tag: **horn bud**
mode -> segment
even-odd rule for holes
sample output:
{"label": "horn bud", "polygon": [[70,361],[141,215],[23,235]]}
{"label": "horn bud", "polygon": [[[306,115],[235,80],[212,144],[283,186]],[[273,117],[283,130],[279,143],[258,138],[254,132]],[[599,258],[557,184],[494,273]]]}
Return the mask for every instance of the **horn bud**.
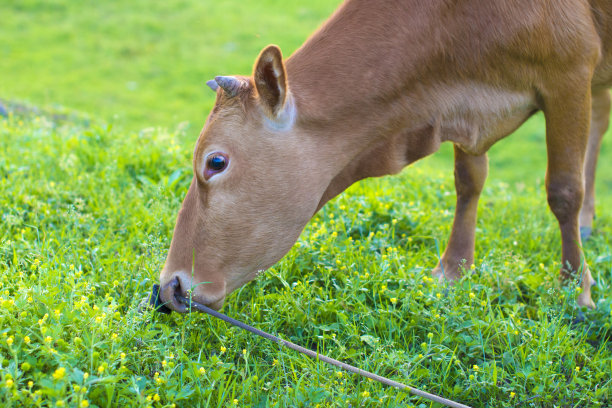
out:
{"label": "horn bud", "polygon": [[235,97],[242,86],[242,81],[234,77],[230,76],[215,76],[215,81],[218,85],[220,87],[226,92],[229,97]]}
{"label": "horn bud", "polygon": [[214,91],[217,91],[219,87],[219,86],[215,80],[211,79],[212,80],[208,80],[206,83],[207,86]]}

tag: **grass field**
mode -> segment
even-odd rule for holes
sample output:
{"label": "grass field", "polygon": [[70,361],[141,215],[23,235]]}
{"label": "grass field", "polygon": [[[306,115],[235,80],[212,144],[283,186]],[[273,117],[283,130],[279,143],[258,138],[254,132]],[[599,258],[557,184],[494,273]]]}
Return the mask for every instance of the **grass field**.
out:
{"label": "grass field", "polygon": [[[260,48],[271,42],[280,44],[288,56],[335,7],[338,1],[292,2],[265,1],[223,2],[46,2],[30,0],[0,2],[0,95],[11,115],[0,120],[0,405],[8,407],[110,407],[115,406],[192,407],[355,407],[438,406],[323,365],[205,316],[139,314],[136,307],[157,279],[170,240],[175,217],[191,176],[191,150],[213,98],[202,82],[218,73],[248,73]],[[397,176],[361,182],[327,205],[309,224],[295,247],[280,263],[226,300],[224,313],[340,360],[475,407],[579,407],[612,405],[612,307],[612,180],[612,139],[605,140],[598,181],[598,215],[594,235],[584,248],[598,285],[594,293],[597,310],[580,311],[575,304],[575,286],[561,287],[556,277],[561,253],[557,225],[545,204],[543,181],[545,162],[542,120],[536,116],[516,135],[497,144],[491,154],[491,175],[480,202],[476,264],[456,287],[444,287],[428,279],[450,231],[454,206],[454,190],[448,148]]]}

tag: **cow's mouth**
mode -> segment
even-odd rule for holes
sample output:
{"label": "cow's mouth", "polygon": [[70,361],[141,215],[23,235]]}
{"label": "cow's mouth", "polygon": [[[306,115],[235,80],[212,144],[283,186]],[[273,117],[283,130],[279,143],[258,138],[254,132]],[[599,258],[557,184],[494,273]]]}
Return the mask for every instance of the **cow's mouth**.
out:
{"label": "cow's mouth", "polygon": [[187,302],[181,301],[178,297],[179,294],[182,298],[190,299],[207,306],[214,310],[219,310],[223,305],[225,296],[213,298],[200,293],[198,290],[186,291],[177,275],[161,288],[159,295],[161,301],[168,309],[181,313],[186,313],[190,311]]}

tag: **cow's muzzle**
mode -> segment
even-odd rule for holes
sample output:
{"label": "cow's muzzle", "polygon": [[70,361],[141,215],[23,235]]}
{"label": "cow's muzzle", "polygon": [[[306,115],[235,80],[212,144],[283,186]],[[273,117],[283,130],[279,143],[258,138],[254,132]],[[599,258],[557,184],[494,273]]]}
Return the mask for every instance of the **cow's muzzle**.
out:
{"label": "cow's muzzle", "polygon": [[160,292],[158,298],[166,308],[176,311],[180,313],[187,313],[187,306],[176,299],[176,294],[182,294],[180,280],[176,275],[173,279],[168,282],[162,287]]}

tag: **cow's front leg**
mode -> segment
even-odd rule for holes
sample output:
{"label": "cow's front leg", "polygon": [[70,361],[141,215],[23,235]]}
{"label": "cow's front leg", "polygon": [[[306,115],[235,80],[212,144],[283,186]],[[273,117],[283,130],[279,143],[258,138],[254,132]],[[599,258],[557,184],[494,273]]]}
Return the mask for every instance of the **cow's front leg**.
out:
{"label": "cow's front leg", "polygon": [[583,203],[579,218],[581,238],[583,241],[590,236],[595,212],[595,176],[598,157],[602,138],[609,125],[610,117],[610,91],[606,89],[593,94],[592,98],[591,121],[590,131],[584,169],[585,181],[585,194]]}
{"label": "cow's front leg", "polygon": [[591,286],[593,281],[581,248],[581,239],[579,231],[579,215],[584,195],[584,186],[583,169],[589,131],[591,108],[591,93],[590,78],[581,80],[572,77],[570,81],[562,81],[560,85],[563,89],[555,89],[543,95],[543,109],[546,121],[546,136],[548,160],[546,184],[549,206],[559,222],[562,241],[562,257],[561,276],[564,281],[577,277],[583,292],[578,297],[578,304],[592,308],[596,307],[591,298]]}
{"label": "cow's front leg", "polygon": [[475,235],[478,201],[488,173],[488,160],[486,154],[478,156],[469,155],[455,145],[454,149],[455,161],[455,182],[457,201],[454,220],[452,230],[447,247],[437,266],[433,271],[433,275],[440,279],[454,280],[461,276],[461,266],[465,264],[468,268],[474,260]]}

